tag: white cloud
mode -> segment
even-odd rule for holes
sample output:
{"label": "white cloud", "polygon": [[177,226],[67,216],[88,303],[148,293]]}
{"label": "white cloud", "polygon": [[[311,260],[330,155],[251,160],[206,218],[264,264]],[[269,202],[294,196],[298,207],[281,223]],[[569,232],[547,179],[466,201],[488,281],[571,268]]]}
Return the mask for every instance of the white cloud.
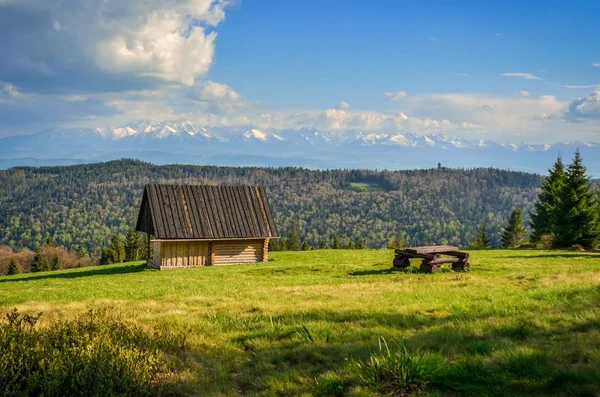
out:
{"label": "white cloud", "polygon": [[448,75],[463,77],[466,77],[471,76],[468,73],[460,72],[449,72]]}
{"label": "white cloud", "polygon": [[16,98],[20,96],[21,95],[15,86],[9,83],[3,83],[2,86],[2,92],[7,96],[10,98]]}
{"label": "white cloud", "polygon": [[420,116],[426,115],[437,120],[444,119],[450,120],[455,123],[462,122],[471,123],[481,127],[477,132],[477,138],[483,137],[500,141],[508,141],[521,140],[529,142],[546,142],[550,139],[559,139],[562,135],[559,116],[566,109],[567,103],[560,101],[554,96],[527,97],[513,96],[508,97],[489,95],[456,93],[452,94],[440,94],[413,96],[406,107],[407,111]]}
{"label": "white cloud", "polygon": [[[9,54],[4,54],[6,59],[18,58],[33,59],[37,62],[50,62],[52,70],[82,67],[94,67],[107,74],[133,78],[150,79],[193,85],[194,79],[207,73],[213,60],[217,33],[213,30],[225,17],[225,8],[230,0],[144,0],[96,1],[64,0],[59,2],[39,0],[9,1],[3,0],[0,7],[9,6],[20,11],[16,15],[23,19],[8,27],[0,28],[0,35],[11,36],[24,41],[19,45],[9,46]],[[40,43],[32,44],[30,40],[34,35]],[[54,54],[46,48],[58,49],[59,53]],[[48,22],[44,27],[37,21],[44,21]]]}
{"label": "white cloud", "polygon": [[525,90],[522,90],[517,93],[517,97],[526,98],[530,97],[530,93],[529,92]]}
{"label": "white cloud", "polygon": [[569,89],[587,89],[600,87],[600,84],[595,84],[593,85],[563,85],[562,87]]}
{"label": "white cloud", "polygon": [[592,66],[596,67],[600,67],[600,63],[593,63]]}
{"label": "white cloud", "polygon": [[500,75],[507,77],[513,77],[522,78],[528,80],[541,80],[543,79],[539,77],[529,73],[503,73]]}
{"label": "white cloud", "polygon": [[597,89],[592,93],[584,97],[576,99],[570,103],[567,110],[564,115],[565,120],[579,122],[589,120],[596,120],[600,119],[600,89]]}
{"label": "white cloud", "polygon": [[383,92],[383,94],[387,99],[392,101],[396,101],[403,98],[407,96],[407,93],[404,91],[399,91],[395,92]]}
{"label": "white cloud", "polygon": [[341,101],[338,107],[341,109],[346,109],[350,108],[350,104],[344,101]]}

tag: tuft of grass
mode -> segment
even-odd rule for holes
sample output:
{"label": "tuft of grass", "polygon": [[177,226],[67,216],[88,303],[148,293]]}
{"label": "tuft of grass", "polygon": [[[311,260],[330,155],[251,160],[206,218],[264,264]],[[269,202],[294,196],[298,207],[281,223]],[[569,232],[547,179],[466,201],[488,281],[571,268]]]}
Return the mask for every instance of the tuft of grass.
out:
{"label": "tuft of grass", "polygon": [[353,364],[363,382],[374,389],[382,392],[400,396],[404,396],[422,394],[430,384],[434,383],[443,368],[443,360],[440,355],[420,350],[411,351],[404,345],[399,345],[391,349],[384,338],[379,337],[379,352],[371,355],[367,361],[357,361]]}

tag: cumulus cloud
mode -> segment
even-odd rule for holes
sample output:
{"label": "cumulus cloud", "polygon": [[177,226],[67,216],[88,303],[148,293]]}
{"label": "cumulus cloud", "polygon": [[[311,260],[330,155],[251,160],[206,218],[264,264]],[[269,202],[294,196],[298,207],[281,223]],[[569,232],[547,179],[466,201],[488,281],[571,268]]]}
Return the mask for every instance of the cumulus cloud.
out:
{"label": "cumulus cloud", "polygon": [[543,79],[539,77],[530,73],[503,73],[500,75],[507,77],[513,77],[522,78],[528,80],[541,80]]}
{"label": "cumulus cloud", "polygon": [[0,62],[0,79],[29,85],[27,89],[32,90],[42,87],[48,90],[78,89],[83,91],[120,90],[153,86],[162,82],[192,85],[196,78],[207,73],[214,58],[216,33],[214,29],[225,17],[226,0],[145,0],[95,1],[65,0],[58,2],[42,0],[4,1],[0,2],[0,46],[3,50],[3,56]]}
{"label": "cumulus cloud", "polygon": [[517,97],[526,98],[530,97],[530,93],[529,92],[525,90],[520,90],[516,95]]}
{"label": "cumulus cloud", "polygon": [[407,93],[404,91],[398,91],[396,92],[383,92],[383,94],[388,100],[395,101],[399,100],[407,96]]}
{"label": "cumulus cloud", "polygon": [[227,85],[211,81],[207,81],[205,82],[196,82],[193,86],[183,90],[185,97],[197,101],[212,104],[221,107],[229,109],[241,107],[246,107],[249,103],[243,96]]}
{"label": "cumulus cloud", "polygon": [[346,109],[350,108],[350,104],[344,101],[341,101],[338,107],[341,109]]}
{"label": "cumulus cloud", "polygon": [[564,119],[567,121],[576,122],[580,122],[588,120],[596,120],[600,119],[600,88],[592,93],[584,97],[576,99],[569,103],[568,108],[564,115]]}

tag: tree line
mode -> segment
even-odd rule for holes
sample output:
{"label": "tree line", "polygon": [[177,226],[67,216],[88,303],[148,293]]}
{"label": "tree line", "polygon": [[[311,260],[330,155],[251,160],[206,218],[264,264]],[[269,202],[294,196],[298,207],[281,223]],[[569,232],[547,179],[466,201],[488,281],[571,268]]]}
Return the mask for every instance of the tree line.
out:
{"label": "tree line", "polygon": [[[526,214],[531,211],[543,178],[538,175],[487,168],[467,169],[438,168],[425,170],[391,171],[363,170],[311,170],[299,168],[254,168],[172,165],[159,166],[138,161],[125,159],[103,163],[56,167],[20,167],[0,172],[0,242],[18,251],[26,248],[35,251],[43,246],[47,237],[52,236],[57,244],[71,250],[81,245],[95,258],[100,257],[114,234],[125,236],[136,220],[144,186],[148,183],[180,183],[222,185],[262,185],[266,187],[280,236],[287,236],[294,223],[303,243],[312,248],[363,245],[370,248],[382,248],[399,239],[407,245],[446,244],[466,246],[478,232],[480,221],[485,218],[491,244],[499,245],[503,229],[513,209],[518,208]],[[368,190],[356,189],[362,183],[374,188]]]}

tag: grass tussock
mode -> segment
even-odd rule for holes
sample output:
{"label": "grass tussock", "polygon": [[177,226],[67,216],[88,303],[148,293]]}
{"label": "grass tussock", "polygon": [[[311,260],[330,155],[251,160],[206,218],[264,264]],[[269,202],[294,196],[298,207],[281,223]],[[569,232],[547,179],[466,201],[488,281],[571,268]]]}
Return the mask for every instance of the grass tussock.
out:
{"label": "grass tussock", "polygon": [[185,337],[162,331],[150,333],[139,326],[105,310],[90,309],[72,320],[58,320],[46,325],[39,324],[40,315],[22,314],[16,309],[6,314],[0,322],[0,396],[30,396],[34,395],[57,396],[69,396],[154,395],[166,392],[175,372],[174,362],[169,359],[169,354],[178,354],[185,349]]}
{"label": "grass tussock", "polygon": [[353,365],[358,373],[359,378],[364,385],[384,393],[399,396],[419,395],[424,393],[430,384],[434,384],[443,367],[443,358],[438,354],[423,351],[418,349],[413,351],[408,349],[405,345],[397,345],[391,348],[383,337],[379,338],[379,352],[373,354],[365,361],[355,361]]}

